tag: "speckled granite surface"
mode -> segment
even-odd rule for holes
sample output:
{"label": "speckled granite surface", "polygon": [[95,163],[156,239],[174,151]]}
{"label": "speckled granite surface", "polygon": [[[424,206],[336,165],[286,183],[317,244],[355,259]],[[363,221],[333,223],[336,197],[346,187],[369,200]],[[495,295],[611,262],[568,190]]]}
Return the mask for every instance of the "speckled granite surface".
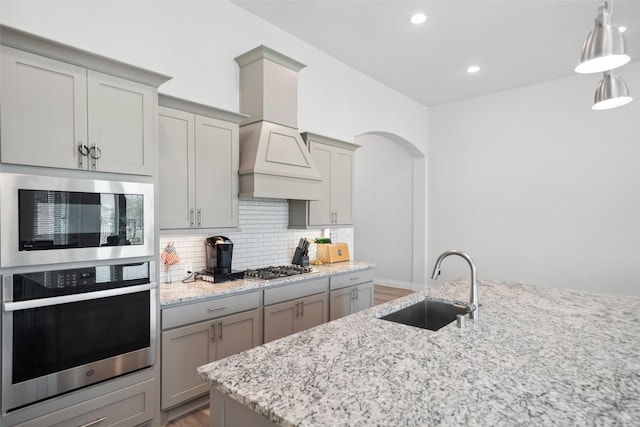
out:
{"label": "speckled granite surface", "polygon": [[279,424],[289,426],[373,426],[477,425],[488,426],[542,425],[637,425],[640,421],[640,298],[594,294],[489,281],[479,281],[480,321],[463,329],[456,328],[455,322],[436,332],[411,327],[375,318],[430,295],[455,300],[468,300],[469,281],[457,281],[438,285],[422,293],[414,294],[273,342],[199,368],[198,375],[217,389]]}
{"label": "speckled granite surface", "polygon": [[332,275],[373,268],[376,264],[367,262],[341,262],[336,264],[312,265],[313,272],[280,279],[265,280],[257,279],[238,280],[219,283],[213,283],[200,280],[186,283],[178,282],[160,285],[160,303],[162,307],[180,303],[191,302],[203,299],[230,295],[237,293],[277,286],[296,281],[324,277]]}

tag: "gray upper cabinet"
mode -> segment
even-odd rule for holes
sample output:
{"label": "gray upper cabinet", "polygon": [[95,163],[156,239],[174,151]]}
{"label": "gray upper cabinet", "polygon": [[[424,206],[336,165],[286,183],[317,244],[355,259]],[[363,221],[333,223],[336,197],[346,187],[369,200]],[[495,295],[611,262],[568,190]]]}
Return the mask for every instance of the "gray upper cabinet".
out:
{"label": "gray upper cabinet", "polygon": [[[154,175],[154,124],[156,87],[79,65],[85,58],[81,55],[71,55],[75,63],[68,62],[2,45],[1,50],[1,84],[4,92],[0,102],[2,117],[0,159],[3,163],[143,175]],[[12,34],[3,29],[3,36],[7,35],[10,43]],[[92,62],[88,53],[87,64],[101,66]],[[154,75],[154,83],[160,84]]]}
{"label": "gray upper cabinet", "polygon": [[238,140],[239,122],[246,116],[163,95],[159,95],[159,157],[160,229],[221,228],[238,228],[238,182],[239,144]]}
{"label": "gray upper cabinet", "polygon": [[354,170],[354,151],[360,146],[354,144],[306,132],[302,136],[310,150],[311,155],[323,178],[322,187],[322,197],[318,200],[307,201],[289,200],[289,227],[294,228],[308,228],[330,226],[348,226],[353,224],[353,192]]}

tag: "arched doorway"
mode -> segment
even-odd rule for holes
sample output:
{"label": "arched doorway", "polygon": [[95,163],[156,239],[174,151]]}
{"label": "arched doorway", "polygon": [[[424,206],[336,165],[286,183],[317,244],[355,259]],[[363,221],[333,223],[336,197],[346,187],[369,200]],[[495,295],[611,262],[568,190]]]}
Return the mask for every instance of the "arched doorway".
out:
{"label": "arched doorway", "polygon": [[412,144],[403,138],[393,134],[382,132],[369,132],[356,137],[354,141],[362,147],[357,150],[355,159],[354,246],[357,252],[357,259],[367,260],[376,263],[376,284],[415,290],[426,288],[426,165],[425,156]]}

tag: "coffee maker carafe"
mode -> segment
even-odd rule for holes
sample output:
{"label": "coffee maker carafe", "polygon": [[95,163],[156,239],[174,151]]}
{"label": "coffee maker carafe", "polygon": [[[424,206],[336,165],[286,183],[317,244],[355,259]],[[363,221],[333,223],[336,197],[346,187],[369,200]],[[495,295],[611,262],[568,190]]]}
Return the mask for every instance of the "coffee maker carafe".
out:
{"label": "coffee maker carafe", "polygon": [[214,236],[206,239],[205,243],[206,249],[206,269],[210,274],[219,275],[226,275],[231,273],[231,269],[233,249],[233,244],[230,239],[224,236]]}

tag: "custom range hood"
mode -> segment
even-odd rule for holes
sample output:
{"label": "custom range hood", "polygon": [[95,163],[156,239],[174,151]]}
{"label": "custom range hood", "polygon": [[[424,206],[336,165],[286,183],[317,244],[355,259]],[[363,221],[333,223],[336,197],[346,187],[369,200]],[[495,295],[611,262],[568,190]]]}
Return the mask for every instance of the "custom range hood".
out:
{"label": "custom range hood", "polygon": [[250,116],[240,124],[239,197],[251,197],[308,200],[317,200],[321,198],[321,190],[322,178],[310,155],[308,150],[297,129],[297,74],[305,65],[298,62],[267,47],[262,45],[234,59],[240,67],[240,111]]}

